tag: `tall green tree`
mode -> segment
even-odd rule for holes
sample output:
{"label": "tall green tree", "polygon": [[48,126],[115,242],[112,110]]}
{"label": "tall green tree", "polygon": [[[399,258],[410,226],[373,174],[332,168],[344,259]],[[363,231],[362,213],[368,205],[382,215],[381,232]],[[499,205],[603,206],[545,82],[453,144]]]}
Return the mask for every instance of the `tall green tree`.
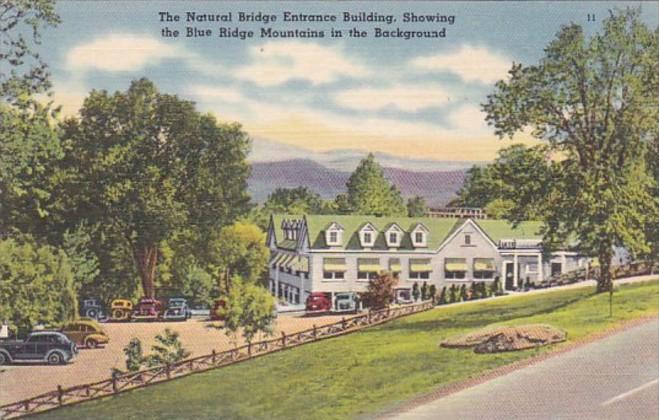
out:
{"label": "tall green tree", "polygon": [[221,315],[224,320],[225,333],[236,342],[239,332],[247,343],[251,343],[258,334],[272,335],[276,313],[276,306],[274,297],[262,286],[244,281],[237,275],[232,280],[233,287],[224,294],[225,306],[219,309]]}
{"label": "tall green tree", "polygon": [[369,154],[366,158],[361,161],[347,182],[347,197],[336,200],[341,212],[348,212],[353,214],[383,216],[402,216],[408,213],[403,199],[396,186],[386,179],[383,169],[377,162],[373,154]]}
{"label": "tall green tree", "polygon": [[260,227],[265,230],[268,226],[269,220],[271,214],[322,214],[331,213],[330,205],[322,199],[320,195],[303,186],[293,188],[278,188],[270,194],[262,206],[254,210],[251,215],[251,219]]}
{"label": "tall green tree", "polygon": [[421,217],[425,216],[428,207],[425,200],[422,196],[415,196],[408,199],[407,204],[407,217]]}
{"label": "tall green tree", "polygon": [[[484,166],[473,166],[468,172],[467,180],[458,194],[458,199],[452,204],[468,207],[479,207],[484,208],[489,216],[495,218],[507,218],[515,220],[540,218],[545,206],[544,201],[553,187],[555,174],[555,166],[550,159],[545,146],[527,147],[521,144],[514,144],[499,151],[494,161]],[[515,206],[514,203],[524,203],[524,206]]]}
{"label": "tall green tree", "polygon": [[182,228],[195,232],[190,237],[200,246],[205,243],[209,233],[229,223],[249,209],[249,198],[245,190],[249,167],[245,160],[250,141],[238,124],[219,124],[214,117],[197,113],[193,103],[158,91],[152,82],[141,78],[133,82],[126,92],[92,91],[83,104],[78,117],[67,119],[61,127],[66,154],[61,170],[66,174],[66,183],[63,189],[64,220],[86,220],[91,224],[107,226],[125,242],[130,250],[145,296],[153,297],[155,292],[155,277],[161,244]]}
{"label": "tall green tree", "polygon": [[549,248],[574,236],[579,248],[598,257],[601,265],[601,276],[598,280],[598,291],[612,290],[611,263],[614,246],[624,246],[635,254],[649,251],[647,234],[648,215],[654,214],[655,201],[650,190],[652,183],[645,161],[647,144],[657,138],[659,119],[659,58],[658,29],[651,30],[641,21],[639,9],[629,9],[614,12],[604,21],[601,31],[588,38],[580,25],[572,24],[563,27],[552,42],[545,48],[545,54],[536,65],[513,64],[508,80],[497,82],[495,90],[483,106],[487,119],[500,137],[510,136],[530,126],[533,136],[546,142],[550,150],[559,152],[565,157],[561,164],[561,172],[546,200],[544,242]]}
{"label": "tall green tree", "polygon": [[44,27],[57,25],[60,20],[54,9],[54,2],[46,0],[28,1],[10,1],[0,2],[0,88],[0,235],[12,230],[41,234],[44,230],[40,223],[49,215],[52,193],[52,179],[51,162],[61,157],[61,150],[52,119],[54,112],[49,105],[35,95],[48,93],[51,86],[47,64],[41,59],[37,50]]}
{"label": "tall green tree", "polygon": [[52,326],[57,326],[75,317],[77,312],[77,303],[73,272],[70,261],[64,252],[51,246],[38,245],[29,235],[15,235],[0,241],[0,322],[6,321],[15,326],[22,332],[30,331],[36,324],[42,323]]}
{"label": "tall green tree", "polygon": [[208,271],[214,275],[222,290],[228,290],[232,288],[231,279],[235,276],[239,276],[244,281],[250,283],[256,283],[260,280],[268,265],[269,251],[265,243],[266,237],[265,233],[256,225],[244,222],[237,222],[211,234],[207,247],[206,256]]}

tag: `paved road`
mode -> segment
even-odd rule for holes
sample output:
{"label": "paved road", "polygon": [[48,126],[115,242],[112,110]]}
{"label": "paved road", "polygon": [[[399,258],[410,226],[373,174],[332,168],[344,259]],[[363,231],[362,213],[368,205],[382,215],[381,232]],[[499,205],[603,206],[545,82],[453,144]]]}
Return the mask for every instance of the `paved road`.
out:
{"label": "paved road", "polygon": [[415,408],[396,417],[402,419],[613,419],[659,419],[659,319],[647,323],[506,375]]}

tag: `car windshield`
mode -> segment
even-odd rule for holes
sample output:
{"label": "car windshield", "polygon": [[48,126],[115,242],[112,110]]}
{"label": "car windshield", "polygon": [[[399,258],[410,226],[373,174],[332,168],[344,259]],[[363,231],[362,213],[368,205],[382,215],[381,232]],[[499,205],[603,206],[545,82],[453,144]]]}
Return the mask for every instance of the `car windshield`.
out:
{"label": "car windshield", "polygon": [[181,307],[185,305],[185,301],[181,300],[170,300],[169,305],[171,307]]}

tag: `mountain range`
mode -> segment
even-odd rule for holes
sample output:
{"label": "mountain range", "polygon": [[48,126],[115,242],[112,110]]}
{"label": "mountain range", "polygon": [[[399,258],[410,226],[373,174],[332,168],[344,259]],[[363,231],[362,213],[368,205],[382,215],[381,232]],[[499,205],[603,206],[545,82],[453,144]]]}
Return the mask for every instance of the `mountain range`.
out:
{"label": "mountain range", "polygon": [[[249,190],[252,197],[256,202],[261,203],[266,200],[268,195],[278,187],[289,188],[304,186],[317,193],[324,199],[333,199],[338,194],[346,191],[346,183],[350,175],[367,153],[359,150],[336,150],[321,152],[262,139],[254,139],[252,143],[252,152],[249,159],[252,166],[252,172],[249,181]],[[419,195],[425,198],[428,205],[435,207],[446,205],[463,185],[467,169],[482,162],[462,162],[427,160],[406,158],[380,153],[374,153],[376,159],[383,167],[385,175],[401,192],[405,198]]]}

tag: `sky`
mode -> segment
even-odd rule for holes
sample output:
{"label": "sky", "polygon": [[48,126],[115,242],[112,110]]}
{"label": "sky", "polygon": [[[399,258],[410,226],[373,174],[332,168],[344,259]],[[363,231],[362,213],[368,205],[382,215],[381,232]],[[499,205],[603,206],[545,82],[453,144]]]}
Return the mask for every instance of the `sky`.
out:
{"label": "sky", "polygon": [[[46,30],[40,51],[52,70],[56,103],[63,105],[64,114],[75,114],[91,89],[126,90],[132,80],[147,76],[161,91],[194,101],[201,111],[213,113],[221,121],[239,121],[252,138],[266,140],[258,144],[279,144],[314,152],[345,150],[386,153],[397,157],[449,161],[486,161],[494,158],[497,150],[510,144],[510,140],[499,140],[485,122],[480,107],[499,79],[504,79],[513,62],[534,65],[562,25],[572,22],[582,24],[588,33],[596,31],[610,8],[640,5],[636,2],[367,2],[196,2],[59,1],[56,8],[62,19],[61,25]],[[387,30],[440,30],[446,26],[446,38],[410,39],[374,38],[375,26]],[[325,39],[260,38],[260,28],[325,30]],[[338,22],[281,22],[284,11],[296,13],[335,14]],[[396,23],[343,22],[343,12],[394,15]],[[221,14],[232,12],[233,22],[185,22],[186,12]],[[403,23],[403,14],[455,16],[454,23]],[[654,29],[659,23],[659,2],[641,3],[644,20]],[[255,37],[247,40],[217,37],[219,27],[255,31]],[[238,12],[276,14],[278,22],[238,22]],[[212,37],[190,38],[184,37],[187,25],[214,31]],[[354,27],[369,32],[366,38],[350,38],[346,32]],[[161,22],[159,12],[181,15],[180,22]],[[181,31],[179,38],[163,37],[160,33],[164,27]],[[514,142],[536,143],[527,133],[516,135]],[[328,36],[332,27],[345,33],[340,39]],[[588,22],[588,14],[595,15],[595,22]]]}

